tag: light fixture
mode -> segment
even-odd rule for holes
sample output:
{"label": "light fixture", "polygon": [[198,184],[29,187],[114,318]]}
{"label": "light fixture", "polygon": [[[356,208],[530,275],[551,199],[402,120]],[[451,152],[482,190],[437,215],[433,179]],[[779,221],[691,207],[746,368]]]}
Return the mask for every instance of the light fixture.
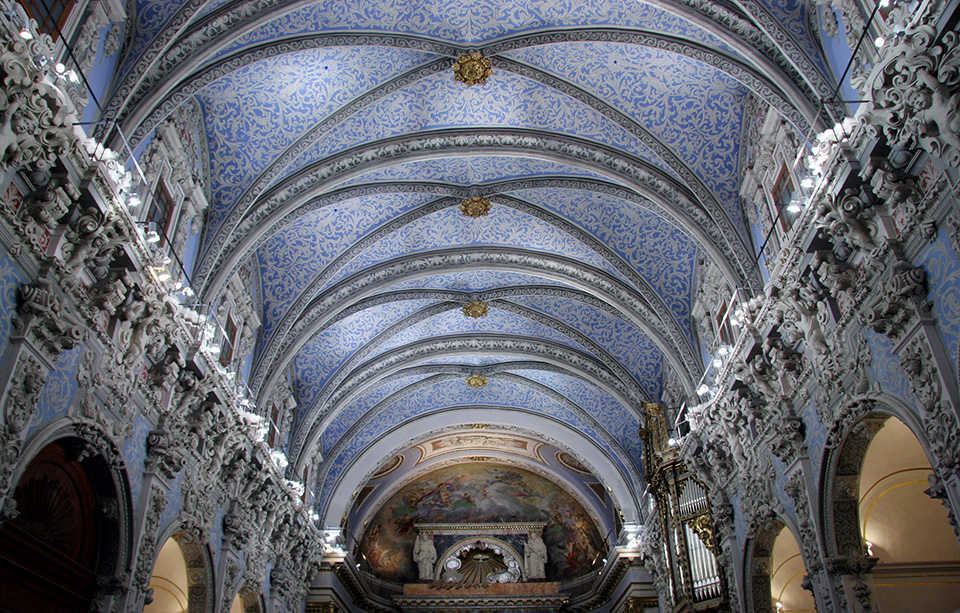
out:
{"label": "light fixture", "polygon": [[677,442],[675,438],[674,437],[670,437],[668,440],[668,445],[671,447],[673,447],[677,445]]}
{"label": "light fixture", "polygon": [[170,280],[171,276],[169,272],[165,271],[161,272],[157,276],[158,281],[162,282],[166,282]]}
{"label": "light fixture", "polygon": [[702,384],[697,388],[696,392],[697,390],[698,395],[703,396],[708,394],[710,390],[708,386],[706,384]]}
{"label": "light fixture", "polygon": [[722,358],[718,357],[713,358],[712,365],[713,367],[719,369],[723,364]]}
{"label": "light fixture", "polygon": [[815,178],[811,175],[806,175],[801,181],[801,186],[806,189],[810,189],[814,187],[815,183]]}
{"label": "light fixture", "polygon": [[64,64],[61,62],[57,62],[54,67],[57,73],[61,74],[65,72],[66,68]]}
{"label": "light fixture", "polygon": [[874,555],[873,550],[874,546],[872,542],[868,541],[865,541],[866,552],[868,556],[872,556]]}
{"label": "light fixture", "polygon": [[877,48],[883,47],[886,41],[884,37],[883,36],[879,36],[874,40],[875,44]]}
{"label": "light fixture", "polygon": [[789,212],[794,214],[798,213],[802,211],[802,204],[799,198],[795,196],[789,203],[786,209]]}
{"label": "light fixture", "polygon": [[270,456],[281,472],[287,468],[289,461],[285,453],[277,449],[272,449],[270,452]]}
{"label": "light fixture", "polygon": [[155,230],[148,230],[146,233],[145,240],[149,243],[159,243],[160,239],[159,233]]}
{"label": "light fixture", "polygon": [[32,33],[25,27],[22,27],[18,35],[24,40],[28,41],[34,38]]}

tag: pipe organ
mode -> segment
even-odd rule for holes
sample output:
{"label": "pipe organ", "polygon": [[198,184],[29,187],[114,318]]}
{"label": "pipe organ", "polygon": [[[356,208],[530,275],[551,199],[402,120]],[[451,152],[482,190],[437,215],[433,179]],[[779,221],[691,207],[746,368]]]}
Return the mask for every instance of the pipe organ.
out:
{"label": "pipe organ", "polygon": [[670,437],[665,408],[658,404],[645,405],[646,425],[639,431],[644,443],[644,468],[660,529],[665,541],[664,548],[667,555],[668,585],[674,611],[706,611],[725,610],[728,605],[724,580],[718,561],[713,521],[705,487],[692,474],[680,458],[679,445]]}

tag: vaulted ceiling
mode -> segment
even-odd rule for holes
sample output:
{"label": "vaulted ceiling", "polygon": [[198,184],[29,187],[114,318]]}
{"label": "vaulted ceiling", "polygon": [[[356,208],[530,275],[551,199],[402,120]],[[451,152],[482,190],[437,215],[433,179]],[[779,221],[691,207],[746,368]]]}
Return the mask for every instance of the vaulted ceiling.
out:
{"label": "vaulted ceiling", "polygon": [[[478,422],[535,433],[574,456],[602,480],[629,522],[638,518],[643,482],[638,429],[643,403],[659,400],[668,380],[691,396],[704,366],[691,312],[700,262],[714,263],[732,287],[760,286],[752,238],[738,198],[748,104],[772,105],[800,130],[808,131],[834,85],[809,8],[803,1],[443,0],[405,1],[365,0],[281,1],[163,0],[137,3],[135,32],[118,67],[99,136],[116,139],[115,125],[135,148],[179,105],[197,105],[203,117],[210,207],[192,277],[204,301],[215,302],[241,266],[253,271],[251,286],[264,322],[249,369],[248,384],[261,400],[289,373],[298,404],[288,450],[294,467],[320,455],[323,459],[314,486],[323,521],[338,526],[355,492],[382,463],[427,434]],[[457,56],[474,50],[491,59],[493,72],[485,84],[469,87],[453,78]],[[491,199],[489,214],[474,218],[461,213],[461,202],[475,195]],[[460,308],[477,300],[489,305],[486,317],[468,318]],[[467,375],[484,375],[488,384],[476,389],[465,384]]]}

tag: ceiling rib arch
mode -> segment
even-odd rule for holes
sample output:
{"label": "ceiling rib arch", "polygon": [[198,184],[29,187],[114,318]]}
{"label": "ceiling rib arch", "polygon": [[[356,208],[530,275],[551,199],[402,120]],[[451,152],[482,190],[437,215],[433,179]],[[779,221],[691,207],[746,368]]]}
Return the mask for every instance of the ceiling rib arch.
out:
{"label": "ceiling rib arch", "polygon": [[[534,361],[513,362],[504,362],[483,367],[470,366],[459,364],[424,364],[406,368],[382,378],[381,382],[423,375],[429,375],[392,393],[370,408],[337,438],[337,442],[331,449],[328,455],[335,456],[338,449],[342,450],[354,435],[363,431],[379,414],[386,407],[422,388],[430,386],[438,382],[460,382],[468,375],[481,374],[493,380],[507,381],[533,390],[550,398],[571,411],[588,424],[606,446],[617,451],[617,458],[632,458],[630,454],[603,423],[574,400],[546,385],[515,373],[519,370],[526,370],[558,373],[590,383],[579,374],[562,366]],[[641,458],[637,457],[623,464],[634,483],[643,483],[639,471]],[[327,432],[329,427],[315,433],[317,438]],[[305,449],[315,448],[309,441]],[[343,407],[344,412],[352,408],[348,405]],[[301,463],[304,458],[300,457],[296,460]]]}
{"label": "ceiling rib arch", "polygon": [[[145,125],[147,132],[155,126],[148,108],[164,106],[157,99],[168,95],[171,89],[188,80],[192,74],[207,69],[202,65],[240,37],[258,26],[309,3],[300,0],[275,6],[268,12],[238,11],[234,20],[227,8],[207,16],[184,31],[178,31],[175,39],[169,34],[151,45],[120,85],[106,108],[106,116],[119,122],[135,144],[146,134],[138,134]],[[760,79],[762,74],[781,75],[776,84],[797,109],[803,108],[810,98],[804,94],[800,84],[808,86],[820,97],[829,96],[831,88],[819,73],[809,61],[803,62],[805,70],[799,72],[795,61],[786,56],[778,57],[783,64],[779,65],[730,30],[731,15],[723,15],[716,8],[709,18],[681,2],[659,2],[681,18],[709,32],[735,49],[746,61],[723,55],[702,44],[699,53],[718,56],[707,63],[733,62],[754,75],[754,80]],[[691,56],[697,52],[694,47],[685,47],[692,42],[679,37],[656,32],[605,28],[590,28],[573,31],[568,29],[548,30],[517,36],[509,36],[482,47],[486,55],[495,55],[522,44],[525,38],[552,36],[572,40],[581,33],[592,41],[618,32],[626,36],[646,36],[648,45],[675,48]],[[391,46],[417,48],[452,57],[475,48],[471,46],[461,46],[398,33],[385,35],[380,32],[351,34],[340,31],[319,33],[308,36],[287,36],[283,42],[291,41],[304,48],[303,40],[328,38],[336,44],[349,38],[387,40],[383,36],[397,37]],[[773,49],[782,50],[784,43],[796,48],[774,22],[766,25],[766,30],[757,30],[769,38]],[[242,49],[223,61],[231,62],[255,49],[261,56],[274,55],[266,44]],[[182,8],[177,17],[182,22],[193,18]],[[741,32],[756,25],[746,22],[738,25]],[[817,116],[810,107],[807,116],[807,125]],[[786,66],[792,68],[790,78],[783,74]],[[419,39],[420,43],[402,42],[404,38],[408,41]],[[195,0],[186,6],[203,4]],[[150,70],[160,62],[158,71]],[[725,18],[728,24],[719,24]]]}
{"label": "ceiling rib arch", "polygon": [[535,359],[559,367],[571,369],[630,408],[638,419],[642,413],[642,405],[651,400],[635,382],[622,380],[597,358],[573,348],[542,339],[514,336],[500,336],[492,334],[473,334],[430,338],[389,351],[328,382],[306,410],[304,419],[294,434],[291,449],[295,456],[301,454],[307,442],[323,431],[336,415],[334,411],[384,376],[401,370],[407,366],[437,355],[455,355],[459,354],[509,356]]}
{"label": "ceiling rib arch", "polygon": [[[313,211],[358,197],[392,192],[403,193],[422,190],[427,193],[450,196],[420,206],[372,230],[334,259],[300,294],[275,328],[271,339],[283,337],[335,274],[366,249],[398,229],[426,216],[455,205],[460,201],[452,197],[463,198],[484,194],[512,205],[519,210],[545,216],[548,221],[592,248],[599,253],[601,243],[589,233],[553,214],[545,214],[543,208],[521,199],[501,195],[500,192],[555,187],[588,191],[621,199],[640,206],[646,201],[629,190],[612,184],[595,181],[558,177],[529,180],[517,180],[467,188],[423,183],[397,183],[366,185],[345,188],[320,197],[297,211],[297,217],[291,215],[263,230],[254,243],[243,252],[235,255],[234,259],[243,262],[248,254],[260,249],[279,227]],[[617,255],[605,258],[641,291],[647,285],[638,274]],[[612,250],[603,248],[603,253],[613,254]]]}
{"label": "ceiling rib arch", "polygon": [[[254,364],[254,387],[258,386],[259,377],[256,373],[269,366],[277,353],[273,346],[285,344],[288,334],[336,272],[363,250],[389,234],[425,216],[457,204],[452,198],[423,205],[378,228],[362,238],[325,268],[322,273],[303,290],[273,329],[270,337]],[[646,302],[655,316],[666,323],[675,317],[657,292],[629,263],[593,235],[566,221],[560,216],[537,205],[515,197],[490,192],[490,197],[500,203],[547,222],[586,245],[611,265],[631,283],[633,287]],[[679,327],[673,333],[683,337]]]}
{"label": "ceiling rib arch", "polygon": [[[549,327],[578,343],[590,352],[605,367],[627,384],[640,385],[639,389],[644,389],[641,381],[603,347],[583,332],[555,318],[535,310],[503,300],[490,301],[490,306],[518,315],[523,318]],[[341,364],[325,383],[340,376],[349,377],[376,351],[406,330],[441,313],[457,309],[461,306],[460,302],[441,302],[426,307],[406,317],[382,331],[353,352],[347,360]],[[319,409],[331,413],[331,420],[338,410],[335,405]],[[265,396],[270,397],[270,390],[266,390]],[[653,397],[646,391],[646,398]],[[316,404],[311,404],[311,409],[316,408]]]}
{"label": "ceiling rib arch", "polygon": [[250,247],[263,232],[291,212],[299,209],[320,193],[335,177],[341,181],[352,177],[360,172],[405,161],[448,155],[454,151],[461,153],[521,153],[563,163],[572,163],[614,178],[645,198],[652,211],[689,233],[719,266],[733,285],[759,284],[760,277],[745,240],[730,222],[724,210],[710,210],[673,178],[643,161],[623,152],[582,139],[551,134],[534,134],[521,130],[471,130],[449,129],[405,136],[356,147],[316,163],[272,189],[269,196],[253,212],[239,220],[237,210],[220,228],[235,228],[221,231],[210,237],[193,279],[207,298],[217,296]]}
{"label": "ceiling rib arch", "polygon": [[[341,310],[322,327],[311,335],[321,332],[329,327],[358,312],[385,304],[409,300],[435,300],[439,302],[431,309],[424,309],[419,312],[426,316],[431,316],[436,313],[459,307],[466,302],[476,300],[487,302],[495,306],[509,304],[508,299],[512,297],[529,296],[554,296],[579,302],[609,314],[628,324],[632,325],[630,318],[610,303],[585,292],[560,286],[514,286],[481,292],[465,292],[446,290],[406,290],[373,295],[356,302]],[[260,398],[270,397],[271,383],[268,383],[260,393]],[[410,318],[420,320],[420,314],[413,314]],[[366,354],[364,349],[358,349],[359,353]],[[665,355],[668,351],[658,346]],[[296,350],[287,353],[296,354]]]}
{"label": "ceiling rib arch", "polygon": [[[347,431],[341,431],[335,442],[347,444],[351,435],[359,433],[378,417],[383,409],[391,404],[412,394],[418,390],[442,381],[461,386],[468,375],[484,375],[489,381],[488,385],[504,382],[517,385],[547,397],[575,415],[587,426],[586,433],[594,432],[602,444],[612,451],[618,462],[625,459],[623,466],[630,474],[633,483],[641,483],[642,461],[641,454],[629,452],[622,429],[617,435],[617,425],[611,422],[608,415],[597,416],[595,407],[590,410],[585,409],[583,404],[549,386],[516,372],[525,371],[556,374],[591,384],[579,374],[563,367],[542,362],[525,361],[495,363],[482,367],[460,364],[444,364],[428,363],[404,369],[383,379],[382,382],[418,376],[424,377],[392,393],[360,415]],[[636,426],[643,423],[632,414],[627,407],[619,404],[622,414],[632,420],[631,425]],[[326,428],[315,433],[316,438],[326,435],[333,423]],[[347,405],[342,408],[345,413],[351,412],[353,406]],[[313,449],[316,442],[308,443],[305,449]],[[334,445],[327,455],[333,457]],[[626,436],[634,437],[635,433],[631,430]],[[542,412],[538,407],[530,410]],[[469,406],[461,401],[457,401],[464,406]]]}
{"label": "ceiling rib arch", "polygon": [[[270,363],[270,368],[261,365],[250,379],[259,396],[275,384],[288,361],[339,311],[402,280],[445,271],[483,270],[494,267],[498,270],[528,272],[564,282],[603,301],[613,304],[638,328],[662,348],[667,359],[677,373],[685,373],[688,386],[699,377],[700,359],[674,319],[661,320],[642,297],[614,277],[569,259],[522,250],[498,248],[460,248],[429,254],[417,254],[394,259],[375,268],[359,272],[315,299],[287,334],[294,342],[270,356],[264,356],[262,364]],[[288,356],[286,361],[277,360],[280,355]]]}
{"label": "ceiling rib arch", "polygon": [[[464,407],[454,406],[425,414],[407,422],[365,445],[363,452],[352,458],[347,466],[335,479],[331,480],[327,470],[317,478],[322,486],[333,480],[330,487],[322,487],[323,498],[320,508],[320,518],[329,525],[339,525],[342,518],[349,510],[356,484],[366,482],[383,460],[396,454],[414,441],[419,442],[429,433],[448,427],[468,423],[488,423],[522,428],[531,431],[552,444],[563,441],[558,447],[574,449],[573,454],[606,478],[612,495],[626,522],[635,523],[642,521],[643,513],[637,502],[641,498],[634,484],[644,484],[643,479],[634,471],[625,471],[618,462],[613,461],[593,439],[557,420],[529,410],[499,407]],[[398,440],[406,441],[401,446],[393,442]]]}
{"label": "ceiling rib arch", "polygon": [[[134,146],[145,138],[155,126],[188,97],[197,93],[212,82],[245,66],[272,56],[309,49],[337,46],[375,45],[417,49],[446,57],[413,69],[371,89],[323,119],[313,128],[307,131],[267,168],[238,203],[239,207],[249,206],[307,147],[348,117],[399,89],[416,81],[448,69],[451,63],[450,58],[466,50],[405,35],[390,35],[385,38],[369,35],[358,35],[353,39],[340,33],[320,34],[279,44],[273,43],[243,50],[235,57],[221,59],[214,65],[201,68],[194,74],[185,65],[167,79],[173,86],[153,88],[124,125]],[[497,67],[534,80],[572,97],[598,111],[635,135],[657,152],[692,185],[700,181],[673,152],[630,117],[579,87],[535,68],[497,54],[536,45],[563,42],[617,42],[663,49],[695,59],[730,75],[773,105],[800,129],[809,129],[816,121],[816,107],[784,77],[772,80],[764,74],[777,74],[771,65],[761,66],[764,72],[703,45],[656,33],[611,29],[577,30],[575,37],[569,30],[532,34],[508,39],[490,48],[487,53],[493,56]]]}
{"label": "ceiling rib arch", "polygon": [[[680,158],[670,147],[632,118],[584,89],[534,68],[506,58],[497,58],[496,65],[505,65],[514,73],[542,83],[585,104],[627,131],[659,156],[691,189],[701,200],[710,201],[715,207],[721,207],[714,194],[687,163]],[[448,61],[442,60],[413,70],[371,90],[323,120],[282,152],[251,184],[238,200],[236,207],[241,210],[249,208],[309,147],[348,117],[380,100],[385,96],[419,79],[449,68]]]}

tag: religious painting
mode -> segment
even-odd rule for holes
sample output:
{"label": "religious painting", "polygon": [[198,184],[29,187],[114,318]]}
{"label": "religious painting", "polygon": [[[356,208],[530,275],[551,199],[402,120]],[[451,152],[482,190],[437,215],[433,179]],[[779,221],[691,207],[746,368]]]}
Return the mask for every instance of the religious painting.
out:
{"label": "religious painting", "polygon": [[416,523],[459,523],[546,522],[543,539],[548,551],[546,577],[548,581],[565,581],[593,570],[603,556],[603,540],[595,524],[584,508],[571,495],[549,480],[522,469],[491,463],[470,463],[440,468],[407,485],[392,496],[377,512],[369,522],[359,549],[361,561],[371,572],[385,579],[400,582],[417,581],[417,569],[413,561]]}

